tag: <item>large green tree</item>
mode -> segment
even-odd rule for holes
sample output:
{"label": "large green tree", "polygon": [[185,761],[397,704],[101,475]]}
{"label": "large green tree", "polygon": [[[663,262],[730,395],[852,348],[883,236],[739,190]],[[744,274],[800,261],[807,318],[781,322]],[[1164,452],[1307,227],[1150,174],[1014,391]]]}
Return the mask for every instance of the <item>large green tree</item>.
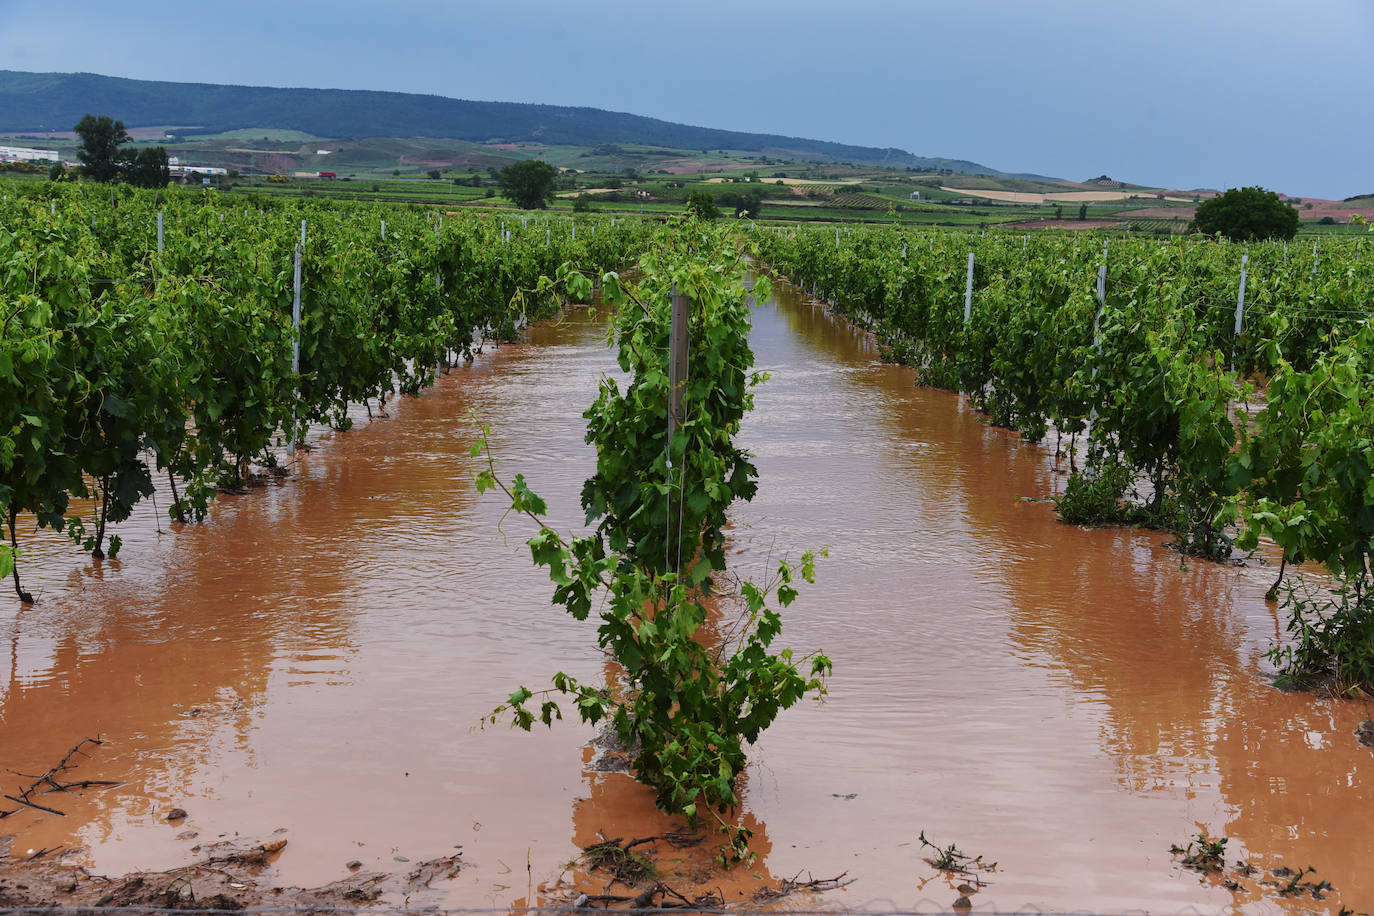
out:
{"label": "large green tree", "polygon": [[87,113],[73,129],[82,141],[77,156],[83,167],[83,175],[92,181],[107,183],[115,181],[120,175],[122,160],[120,147],[131,139],[122,121],[116,121],[107,116],[95,116]]}
{"label": "large green tree", "polygon": [[697,190],[690,193],[687,201],[686,210],[702,220],[714,220],[720,216],[720,210],[716,204],[714,196],[705,190]]}
{"label": "large green tree", "polygon": [[540,160],[525,160],[505,167],[499,172],[498,181],[502,194],[522,209],[544,209],[553,197],[557,172],[554,167]]}
{"label": "large green tree", "polygon": [[136,187],[149,188],[159,188],[166,187],[170,179],[169,163],[165,148],[161,146],[150,146],[136,152],[128,151],[122,156],[122,165],[127,181]]}
{"label": "large green tree", "polygon": [[1296,234],[1299,223],[1298,211],[1281,200],[1276,193],[1256,186],[1229,190],[1223,194],[1199,204],[1190,228],[1208,235],[1219,233],[1234,241],[1247,241],[1269,239],[1291,240]]}

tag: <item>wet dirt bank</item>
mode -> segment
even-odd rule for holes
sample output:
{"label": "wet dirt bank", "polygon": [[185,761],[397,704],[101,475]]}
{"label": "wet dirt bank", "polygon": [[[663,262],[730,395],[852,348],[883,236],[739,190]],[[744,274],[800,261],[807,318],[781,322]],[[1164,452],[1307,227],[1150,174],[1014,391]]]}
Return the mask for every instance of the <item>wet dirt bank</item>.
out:
{"label": "wet dirt bank", "polygon": [[[1293,906],[1257,881],[1280,866],[1315,866],[1337,891],[1312,907],[1374,909],[1371,753],[1351,733],[1370,713],[1361,705],[1272,690],[1260,656],[1279,624],[1262,597],[1273,572],[1180,561],[1157,533],[1066,527],[1042,501],[1057,485],[1047,452],[984,424],[954,395],[915,388],[909,370],[882,365],[866,338],[778,283],[776,300],[755,310],[757,364],[772,371],[741,434],[758,456],[759,496],[732,512],[732,561],[742,574],[761,575],[781,553],[828,545],[816,582],[787,612],[781,644],[826,650],[836,664],[829,702],[788,710],[754,750],[742,794],[757,861],[725,872],[711,864],[713,842],[651,845],[674,890],[689,898],[717,888],[725,902],[747,900],[793,876],[855,880],[806,904],[876,909],[951,904],[969,877],[937,873],[919,836],[998,864],[971,897],[977,907],[1115,910]],[[389,418],[321,439],[289,479],[220,500],[207,523],[173,532],[144,513],[125,527],[122,560],[97,567],[71,562],[71,548],[35,545],[45,590],[38,606],[0,609],[7,675],[0,677],[0,768],[40,774],[86,734],[106,741],[73,775],[122,783],[58,796],[59,815],[29,810],[0,822],[15,850],[80,847],[69,861],[103,874],[160,873],[197,861],[208,842],[290,837],[257,879],[266,887],[325,888],[359,871],[403,877],[413,865],[462,853],[462,868],[425,891],[436,904],[509,907],[643,893],[582,859],[586,847],[681,832],[625,774],[598,770],[588,749],[592,732],[568,720],[532,734],[472,727],[521,683],[538,689],[556,670],[593,680],[604,673],[593,632],[549,608],[547,579],[529,564],[522,528],[472,489],[471,410],[488,422],[503,474],[525,473],[561,527],[577,527],[580,484],[595,464],[579,416],[613,362],[599,318],[578,310],[448,377],[421,398],[393,402]],[[1183,868],[1168,850],[1204,829],[1265,871],[1233,891]],[[8,794],[25,782],[5,772]]]}

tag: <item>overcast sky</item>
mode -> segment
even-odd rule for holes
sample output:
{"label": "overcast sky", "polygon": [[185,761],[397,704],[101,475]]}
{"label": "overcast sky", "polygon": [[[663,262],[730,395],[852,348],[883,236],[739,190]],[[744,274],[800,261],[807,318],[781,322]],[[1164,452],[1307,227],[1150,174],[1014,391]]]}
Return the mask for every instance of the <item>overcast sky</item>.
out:
{"label": "overcast sky", "polygon": [[995,168],[1084,180],[1101,174],[1151,185],[1221,188],[1257,184],[1298,196],[1344,197],[1374,190],[1374,0],[1134,0],[1012,0],[727,2],[704,0],[689,5],[613,0],[391,0],[382,4],[344,0],[235,0],[223,3],[0,0],[0,69],[91,72],[142,79],[422,92],[469,99],[586,105],[698,125],[905,149],[920,155],[971,159]]}

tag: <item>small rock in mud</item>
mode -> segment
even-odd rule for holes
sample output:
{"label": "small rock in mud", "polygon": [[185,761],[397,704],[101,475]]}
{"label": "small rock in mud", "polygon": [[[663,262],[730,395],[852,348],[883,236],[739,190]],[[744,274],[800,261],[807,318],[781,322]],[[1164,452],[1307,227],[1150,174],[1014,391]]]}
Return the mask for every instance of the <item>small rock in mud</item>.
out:
{"label": "small rock in mud", "polygon": [[1272,871],[1272,876],[1278,878],[1292,878],[1296,873],[1290,868],[1283,866]]}
{"label": "small rock in mud", "polygon": [[977,893],[977,888],[974,887],[966,883],[957,886],[957,891],[962,895],[968,896]]}
{"label": "small rock in mud", "polygon": [[356,870],[361,868],[363,863],[359,860],[354,859],[348,862],[345,867],[350,870]]}
{"label": "small rock in mud", "polygon": [[188,830],[189,831],[184,831],[176,835],[176,839],[181,840],[191,840],[198,837],[198,831]]}
{"label": "small rock in mud", "polygon": [[952,904],[952,909],[957,912],[969,912],[972,908],[972,903],[968,896],[961,896]]}
{"label": "small rock in mud", "polygon": [[1359,742],[1367,747],[1374,748],[1374,720],[1365,720],[1357,728],[1354,733]]}
{"label": "small rock in mud", "polygon": [[280,838],[262,843],[262,848],[264,852],[269,854],[278,852],[286,847],[288,841],[284,838]]}
{"label": "small rock in mud", "polygon": [[398,855],[393,857],[396,862],[407,863],[411,860],[405,856]]}
{"label": "small rock in mud", "polygon": [[167,814],[165,818],[168,822],[173,821],[183,820],[188,817],[187,811],[179,807],[173,807]]}

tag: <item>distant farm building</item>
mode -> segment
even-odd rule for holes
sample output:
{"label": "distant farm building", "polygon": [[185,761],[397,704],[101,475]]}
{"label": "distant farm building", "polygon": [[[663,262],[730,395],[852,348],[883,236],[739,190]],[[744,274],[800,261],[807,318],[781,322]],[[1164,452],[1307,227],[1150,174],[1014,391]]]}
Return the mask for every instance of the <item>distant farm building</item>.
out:
{"label": "distant farm building", "polygon": [[181,163],[178,157],[170,157],[168,161],[170,177],[172,181],[180,183],[197,183],[207,178],[218,177],[227,177],[229,171],[225,168],[186,164]]}
{"label": "distant farm building", "polygon": [[7,161],[16,161],[33,162],[46,161],[57,162],[61,160],[58,151],[16,147],[0,146],[0,160]]}

